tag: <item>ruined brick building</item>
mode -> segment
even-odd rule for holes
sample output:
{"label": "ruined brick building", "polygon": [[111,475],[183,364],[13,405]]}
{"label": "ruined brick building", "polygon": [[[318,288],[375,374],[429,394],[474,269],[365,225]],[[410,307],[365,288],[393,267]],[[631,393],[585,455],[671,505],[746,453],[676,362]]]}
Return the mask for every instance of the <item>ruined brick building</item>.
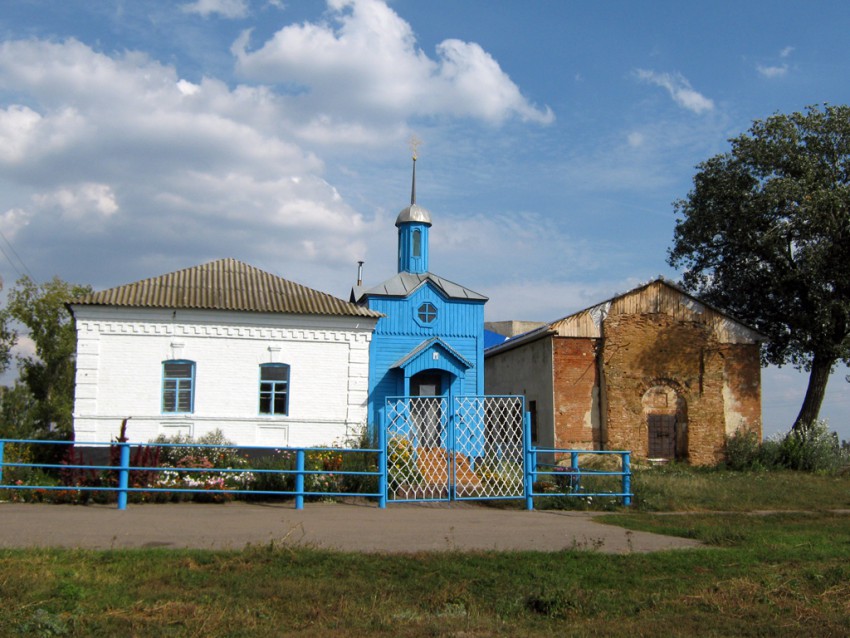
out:
{"label": "ruined brick building", "polygon": [[[592,307],[515,336],[485,351],[485,381],[487,394],[524,394],[532,420],[532,438],[539,447],[631,450],[636,458],[686,460],[694,464],[712,464],[721,457],[726,436],[740,429],[749,429],[761,436],[760,344],[763,336],[720,311],[705,304],[667,280],[658,279]],[[499,324],[489,324],[489,329],[499,331]]]}

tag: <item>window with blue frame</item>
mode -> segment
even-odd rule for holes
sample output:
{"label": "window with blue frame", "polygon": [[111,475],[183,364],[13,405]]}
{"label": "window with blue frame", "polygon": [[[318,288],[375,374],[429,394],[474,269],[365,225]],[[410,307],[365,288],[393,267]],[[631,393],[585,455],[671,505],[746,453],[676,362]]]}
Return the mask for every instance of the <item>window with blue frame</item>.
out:
{"label": "window with blue frame", "polygon": [[435,305],[430,302],[425,302],[419,306],[417,313],[419,320],[424,323],[429,324],[436,320],[437,316],[437,309]]}
{"label": "window with blue frame", "polygon": [[259,410],[260,414],[275,415],[288,415],[288,409],[290,365],[284,364],[272,363],[260,365],[260,385],[259,400],[260,406]]}
{"label": "window with blue frame", "polygon": [[412,239],[413,243],[412,248],[412,257],[421,257],[421,231],[417,229],[413,231]]}
{"label": "window with blue frame", "polygon": [[194,405],[194,387],[195,363],[187,360],[170,360],[163,363],[162,413],[192,413]]}

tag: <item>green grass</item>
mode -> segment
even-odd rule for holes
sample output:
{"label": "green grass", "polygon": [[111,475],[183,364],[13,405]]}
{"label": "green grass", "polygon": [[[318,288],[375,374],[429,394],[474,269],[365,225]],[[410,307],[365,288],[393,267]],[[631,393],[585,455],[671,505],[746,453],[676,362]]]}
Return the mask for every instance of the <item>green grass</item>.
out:
{"label": "green grass", "polygon": [[[660,513],[640,511],[602,515],[603,520],[631,528],[696,538],[708,544],[708,548],[645,554],[608,555],[597,551],[569,551],[553,553],[425,553],[401,556],[363,555],[266,545],[240,551],[160,550],[2,550],[0,554],[0,636],[464,636],[843,636],[850,633],[850,515],[825,510],[847,505],[850,479],[779,473],[752,475],[675,469],[636,477],[646,486],[651,507],[660,508],[671,500],[685,505]],[[754,514],[741,511],[743,502],[759,503],[757,509],[787,510],[779,513]],[[709,497],[706,490],[724,494]]]}
{"label": "green grass", "polygon": [[642,511],[723,511],[788,510],[796,509],[813,510],[850,509],[850,476],[805,473],[785,470],[754,472],[738,472],[707,468],[690,468],[686,466],[669,466],[636,471],[633,476],[632,490],[635,495],[634,507]]}

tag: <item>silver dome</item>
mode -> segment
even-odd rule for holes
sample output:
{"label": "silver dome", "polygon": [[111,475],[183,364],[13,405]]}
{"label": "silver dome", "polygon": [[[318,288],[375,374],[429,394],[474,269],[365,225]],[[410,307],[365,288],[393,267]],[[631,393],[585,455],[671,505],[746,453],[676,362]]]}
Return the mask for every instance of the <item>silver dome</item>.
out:
{"label": "silver dome", "polygon": [[423,223],[428,225],[432,225],[430,213],[424,208],[414,203],[400,212],[394,226],[398,227],[402,224],[407,223]]}

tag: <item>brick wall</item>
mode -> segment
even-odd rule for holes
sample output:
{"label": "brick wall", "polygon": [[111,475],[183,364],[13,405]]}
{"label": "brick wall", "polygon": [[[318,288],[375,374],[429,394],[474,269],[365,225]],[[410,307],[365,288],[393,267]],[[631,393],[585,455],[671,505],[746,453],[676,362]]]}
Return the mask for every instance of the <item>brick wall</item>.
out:
{"label": "brick wall", "polygon": [[[709,326],[701,322],[677,320],[667,314],[624,314],[608,317],[605,323],[602,353],[606,404],[607,448],[632,449],[636,457],[647,457],[649,437],[647,414],[678,414],[680,448],[690,462],[696,464],[711,464],[722,458],[726,432],[742,426],[760,429],[759,363],[757,345],[720,344]],[[669,397],[660,405],[662,396]]]}
{"label": "brick wall", "polygon": [[601,441],[598,372],[595,352],[597,340],[580,338],[553,337],[553,371],[554,375],[555,447],[590,449],[598,448]]}

